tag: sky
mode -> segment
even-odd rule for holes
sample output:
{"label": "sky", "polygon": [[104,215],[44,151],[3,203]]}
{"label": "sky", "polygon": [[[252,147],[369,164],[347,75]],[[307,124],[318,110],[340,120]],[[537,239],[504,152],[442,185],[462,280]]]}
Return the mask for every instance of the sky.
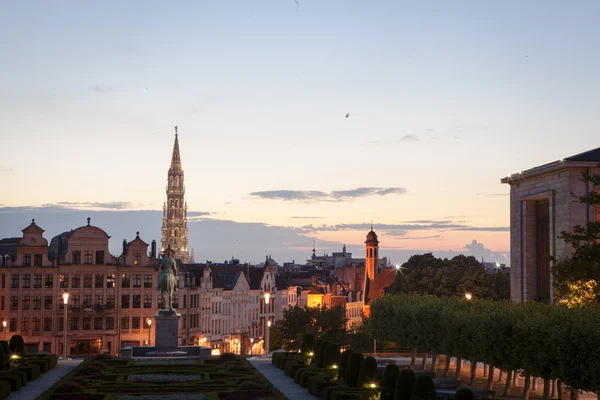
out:
{"label": "sky", "polygon": [[380,238],[382,254],[402,262],[410,254],[432,251],[442,255],[463,252],[503,259],[509,250],[509,188],[499,183],[501,177],[597,147],[597,111],[600,107],[600,2],[523,1],[483,2],[290,0],[222,1],[41,2],[23,1],[3,4],[0,10],[0,237],[18,236],[34,217],[49,237],[84,224],[87,214],[112,236],[115,250],[139,229],[147,242],[160,239],[160,217],[174,136],[174,126],[178,124],[189,211],[195,213],[190,223],[189,240],[201,260],[233,256],[259,262],[267,252],[280,262],[309,255],[315,238],[318,253],[339,251],[343,243],[360,253],[371,221]]}

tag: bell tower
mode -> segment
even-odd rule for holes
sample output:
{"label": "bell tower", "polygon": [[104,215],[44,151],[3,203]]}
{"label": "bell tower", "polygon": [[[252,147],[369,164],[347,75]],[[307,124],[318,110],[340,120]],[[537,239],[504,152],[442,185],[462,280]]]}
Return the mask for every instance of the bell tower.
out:
{"label": "bell tower", "polygon": [[184,263],[188,263],[189,259],[188,244],[187,213],[187,203],[185,199],[184,173],[182,168],[178,138],[178,129],[176,125],[175,130],[175,138],[170,167],[168,171],[168,179],[166,191],[167,197],[166,201],[163,206],[163,219],[162,228],[161,251],[162,252],[169,247],[174,251],[174,258],[179,259]]}
{"label": "bell tower", "polygon": [[368,232],[365,243],[366,247],[366,266],[365,264],[366,274],[368,279],[373,280],[375,277],[377,270],[378,248],[379,241],[376,234],[373,230],[372,225],[370,232]]}

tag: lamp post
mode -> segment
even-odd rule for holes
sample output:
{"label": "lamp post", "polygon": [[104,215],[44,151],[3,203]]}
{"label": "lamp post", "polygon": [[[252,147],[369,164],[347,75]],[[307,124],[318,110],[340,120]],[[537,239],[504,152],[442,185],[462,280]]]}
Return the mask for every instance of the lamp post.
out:
{"label": "lamp post", "polygon": [[270,292],[266,291],[264,294],[265,308],[265,336],[264,334],[265,340],[265,357],[268,357],[269,347],[268,349],[269,339],[269,329],[271,321],[269,320],[268,315],[268,307],[270,300]]}
{"label": "lamp post", "polygon": [[69,294],[68,292],[64,292],[62,296],[63,298],[64,310],[63,331],[63,359],[66,360],[67,358],[67,325],[68,327],[67,320],[67,314],[68,304]]}
{"label": "lamp post", "polygon": [[151,326],[152,322],[151,318],[147,318],[148,330],[148,338],[147,345],[150,346],[151,330]]}
{"label": "lamp post", "polygon": [[3,321],[2,322],[4,334],[4,341],[6,341],[6,335],[7,321],[5,320]]}
{"label": "lamp post", "polygon": [[266,357],[268,357],[269,353],[269,346],[270,332],[271,320],[269,319],[267,319],[267,326],[265,338],[266,338],[265,343],[265,349]]}

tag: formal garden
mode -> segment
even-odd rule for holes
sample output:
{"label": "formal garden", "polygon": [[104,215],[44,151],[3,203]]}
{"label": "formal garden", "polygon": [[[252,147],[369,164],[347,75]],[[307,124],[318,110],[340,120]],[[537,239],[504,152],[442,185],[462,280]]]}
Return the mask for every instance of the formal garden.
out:
{"label": "formal garden", "polygon": [[132,360],[100,355],[84,361],[40,396],[38,400],[142,400],[146,399],[215,400],[284,400],[285,398],[276,388],[245,359],[229,354],[204,360],[194,359],[148,359]]}
{"label": "formal garden", "polygon": [[11,393],[16,392],[24,385],[37,379],[43,374],[56,367],[58,361],[58,357],[52,354],[48,355],[30,356],[26,356],[23,337],[19,335],[13,335],[9,341],[0,341],[0,400],[7,398]]}

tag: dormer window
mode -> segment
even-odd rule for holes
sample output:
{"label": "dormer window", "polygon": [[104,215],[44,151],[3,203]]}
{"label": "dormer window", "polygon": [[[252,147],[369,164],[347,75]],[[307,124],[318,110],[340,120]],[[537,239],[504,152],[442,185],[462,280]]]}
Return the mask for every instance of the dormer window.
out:
{"label": "dormer window", "polygon": [[139,253],[135,253],[134,258],[134,265],[140,265],[141,263],[141,254]]}
{"label": "dormer window", "polygon": [[72,263],[75,264],[80,264],[81,262],[81,251],[79,250],[76,250],[72,251]]}
{"label": "dormer window", "polygon": [[42,266],[43,256],[42,254],[35,254],[34,259],[34,266],[36,267],[40,267]]}
{"label": "dormer window", "polygon": [[22,258],[23,260],[23,266],[31,266],[31,254],[23,254]]}
{"label": "dormer window", "polygon": [[92,264],[93,258],[93,254],[92,250],[84,250],[84,264]]}
{"label": "dormer window", "polygon": [[103,250],[100,250],[96,251],[96,264],[104,264],[104,252]]}

